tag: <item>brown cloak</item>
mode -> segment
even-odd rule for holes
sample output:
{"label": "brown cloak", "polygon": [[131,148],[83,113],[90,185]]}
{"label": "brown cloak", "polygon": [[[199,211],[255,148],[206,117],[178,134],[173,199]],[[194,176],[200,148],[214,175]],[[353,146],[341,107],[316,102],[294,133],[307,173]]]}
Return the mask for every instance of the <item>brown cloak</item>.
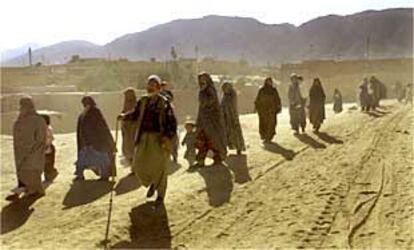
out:
{"label": "brown cloak", "polygon": [[35,192],[44,193],[44,190],[42,186],[41,175],[44,170],[45,162],[46,138],[47,125],[42,117],[36,113],[33,105],[31,109],[25,112],[21,112],[13,127],[13,138],[15,162],[17,175],[18,180],[25,185],[28,192]]}
{"label": "brown cloak", "polygon": [[245,150],[244,140],[240,123],[239,119],[237,103],[237,94],[230,83],[226,83],[222,85],[224,94],[221,101],[221,106],[223,113],[227,137],[228,147],[231,149],[236,149],[241,151]]}
{"label": "brown cloak", "polygon": [[205,88],[200,90],[199,95],[199,106],[197,120],[197,134],[203,133],[211,142],[214,148],[219,154],[221,159],[225,159],[227,154],[227,143],[225,130],[224,119],[222,111],[220,107],[219,101],[216,90],[212,82],[210,82]]}

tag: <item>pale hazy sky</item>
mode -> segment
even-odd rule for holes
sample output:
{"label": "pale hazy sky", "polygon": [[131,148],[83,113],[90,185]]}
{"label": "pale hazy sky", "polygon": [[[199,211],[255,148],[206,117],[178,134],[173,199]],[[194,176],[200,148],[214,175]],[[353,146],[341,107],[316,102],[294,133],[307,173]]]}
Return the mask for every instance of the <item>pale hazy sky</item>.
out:
{"label": "pale hazy sky", "polygon": [[210,14],[234,16],[253,17],[264,23],[274,24],[286,22],[299,25],[313,18],[329,14],[335,14],[344,15],[351,14],[369,9],[379,10],[387,8],[406,7],[414,7],[414,0],[298,0],[208,0],[204,1],[192,0],[25,0],[3,0],[0,4],[0,25],[1,31],[0,50],[15,48],[28,43],[35,43],[44,46],[67,40],[85,40],[102,45],[123,34],[141,31],[156,25],[180,18],[198,18]]}

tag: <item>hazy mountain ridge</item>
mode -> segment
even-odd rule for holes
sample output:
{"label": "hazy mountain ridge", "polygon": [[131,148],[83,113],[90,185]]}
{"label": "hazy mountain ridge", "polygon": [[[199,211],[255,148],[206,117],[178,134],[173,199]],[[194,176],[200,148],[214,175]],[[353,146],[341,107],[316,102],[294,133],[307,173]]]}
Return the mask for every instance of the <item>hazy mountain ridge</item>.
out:
{"label": "hazy mountain ridge", "polygon": [[[199,48],[199,57],[213,57],[218,59],[235,60],[245,59],[253,63],[279,63],[305,59],[362,58],[369,54],[371,58],[392,57],[412,57],[413,8],[402,8],[400,9],[388,9],[380,11],[366,11],[348,16],[329,15],[316,18],[297,27],[290,24],[264,24],[253,18],[231,17],[212,15],[196,19],[180,19],[158,25],[143,31],[124,35],[103,46],[95,45],[85,41],[68,41],[33,51],[34,61],[42,61],[46,63],[61,63],[67,61],[72,54],[78,54],[82,57],[96,57],[127,58],[131,60],[148,60],[153,57],[160,60],[170,59],[170,47],[174,45],[180,57],[196,57],[195,46]],[[19,64],[28,55],[11,60],[7,64]]]}

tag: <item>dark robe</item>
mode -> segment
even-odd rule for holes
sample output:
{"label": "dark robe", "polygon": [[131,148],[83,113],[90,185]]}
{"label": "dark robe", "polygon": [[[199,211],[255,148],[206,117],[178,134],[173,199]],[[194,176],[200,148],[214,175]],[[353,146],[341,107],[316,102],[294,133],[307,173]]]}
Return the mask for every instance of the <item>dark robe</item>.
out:
{"label": "dark robe", "polygon": [[369,82],[365,81],[359,86],[359,100],[362,111],[369,111],[373,102],[372,99],[372,94],[369,93],[368,88],[368,83]]}
{"label": "dark robe", "polygon": [[[199,152],[198,159],[200,160],[205,157],[206,151],[211,150],[215,153],[216,157],[223,161],[226,157],[227,153],[227,136],[226,138],[224,119],[222,111],[220,107],[219,101],[216,90],[212,83],[199,91],[199,106],[197,120],[197,128],[198,146]],[[209,145],[207,150],[204,146]],[[200,152],[204,152],[201,155]]]}
{"label": "dark robe", "polygon": [[323,89],[321,85],[315,84],[313,84],[310,90],[309,95],[309,117],[310,123],[314,125],[315,127],[320,126],[325,118],[325,101],[326,97]]}
{"label": "dark robe", "polygon": [[115,175],[115,157],[114,153],[116,146],[112,136],[109,128],[101,112],[98,108],[94,106],[85,112],[81,113],[78,119],[77,130],[77,142],[78,154],[84,147],[91,146],[95,150],[102,153],[107,153],[110,159],[111,163],[112,175]]}
{"label": "dark robe", "polygon": [[379,107],[380,103],[380,100],[385,99],[387,95],[387,91],[385,86],[384,83],[379,80],[375,77],[371,77],[369,82],[369,86],[372,90],[372,96],[373,94],[371,107],[374,108],[375,108]]}
{"label": "dark robe", "polygon": [[281,112],[282,107],[281,104],[281,100],[278,92],[276,88],[270,85],[265,84],[265,85],[261,87],[255,100],[255,108],[258,113],[259,119],[259,132],[262,140],[272,140],[272,139],[276,133],[277,118],[277,114]]}
{"label": "dark robe", "polygon": [[343,111],[343,107],[342,96],[340,92],[339,91],[335,93],[334,92],[333,101],[334,99],[333,109],[335,113],[339,113]]}
{"label": "dark robe", "polygon": [[231,89],[227,90],[224,94],[221,101],[221,106],[223,113],[227,138],[228,146],[231,149],[236,149],[240,151],[244,151],[245,147],[244,140],[240,123],[239,118],[237,103],[237,94],[235,90],[230,86]]}
{"label": "dark robe", "polygon": [[140,135],[145,132],[151,132],[160,133],[161,137],[165,137],[172,140],[176,134],[177,130],[177,121],[172,106],[166,97],[160,94],[155,97],[151,99],[149,96],[144,96],[140,98],[136,105],[134,109],[126,114],[123,120],[126,121],[137,121],[137,131],[135,135],[135,144],[136,146],[139,142]]}

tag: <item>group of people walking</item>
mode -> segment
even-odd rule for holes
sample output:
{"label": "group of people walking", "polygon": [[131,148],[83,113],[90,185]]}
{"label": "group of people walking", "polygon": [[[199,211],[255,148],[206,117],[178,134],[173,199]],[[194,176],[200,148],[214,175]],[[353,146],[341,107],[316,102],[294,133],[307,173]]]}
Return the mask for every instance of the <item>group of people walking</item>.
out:
{"label": "group of people walking", "polygon": [[[307,107],[307,98],[303,97],[301,90],[301,85],[303,81],[303,77],[293,73],[290,77],[291,82],[289,86],[288,93],[290,124],[295,135],[298,135],[300,132],[305,133],[307,116],[306,107],[308,108],[309,120],[312,125],[315,132],[318,132],[325,118],[325,104],[326,96],[320,80],[319,78],[315,78],[309,92],[309,101]],[[265,143],[270,142],[276,134],[277,116],[282,110],[282,106],[281,99],[277,90],[271,78],[266,78],[264,84],[259,91],[255,101],[255,109],[258,113],[259,119],[259,130],[261,138]],[[339,91],[336,88],[334,95],[334,110],[337,114],[342,111],[342,97]]]}
{"label": "group of people walking", "polygon": [[[147,79],[147,94],[137,99],[134,89],[130,88],[124,91],[124,104],[117,118],[121,123],[122,137],[122,153],[126,162],[131,165],[131,174],[137,177],[144,186],[148,187],[147,198],[157,193],[156,203],[162,203],[166,195],[167,183],[167,168],[171,160],[177,161],[179,140],[172,92],[168,88],[168,84],[154,74]],[[234,150],[239,154],[246,150],[241,124],[239,119],[236,91],[231,83],[226,82],[221,85],[223,95],[220,99],[211,77],[208,73],[198,74],[199,93],[198,98],[199,102],[197,118],[193,121],[189,116],[184,123],[186,133],[180,144],[186,146],[184,157],[188,162],[190,171],[204,167],[209,151],[215,164],[222,164],[225,160],[229,150]],[[14,126],[14,142],[18,187],[25,188],[26,195],[44,195],[44,189],[42,185],[41,174],[45,173],[46,181],[52,181],[58,174],[54,166],[55,149],[52,142],[53,138],[50,121],[38,114],[30,97],[20,99],[20,114]],[[116,176],[115,158],[117,150],[115,141],[102,113],[91,96],[84,96],[81,101],[83,110],[79,116],[77,126],[77,159],[75,163],[74,182],[85,180],[84,172],[87,168],[99,176],[99,181],[108,181],[111,176]],[[300,86],[303,80],[301,76],[292,73],[288,92],[290,123],[295,134],[304,133],[306,126],[306,103],[308,103],[309,120],[315,132],[319,131],[325,117],[325,94],[320,80],[315,78],[309,93],[309,103],[302,95]],[[276,133],[277,116],[282,110],[281,99],[271,77],[265,79],[264,84],[260,89],[254,103],[259,119],[259,130],[261,139],[266,143],[271,142]],[[334,110],[338,112],[342,111],[342,97],[338,89],[334,95]],[[15,192],[7,198],[13,200],[19,198],[19,193]]]}
{"label": "group of people walking", "polygon": [[394,89],[395,95],[398,101],[402,103],[408,104],[408,103],[412,104],[413,102],[413,84],[410,84],[404,85],[400,82],[397,82],[394,87]]}
{"label": "group of people walking", "polygon": [[364,78],[362,83],[361,83],[359,87],[359,91],[358,95],[361,108],[362,111],[367,112],[376,110],[379,106],[380,102],[380,100],[385,98],[387,93],[386,94],[386,90],[385,85],[374,76],[370,77],[372,78]]}

